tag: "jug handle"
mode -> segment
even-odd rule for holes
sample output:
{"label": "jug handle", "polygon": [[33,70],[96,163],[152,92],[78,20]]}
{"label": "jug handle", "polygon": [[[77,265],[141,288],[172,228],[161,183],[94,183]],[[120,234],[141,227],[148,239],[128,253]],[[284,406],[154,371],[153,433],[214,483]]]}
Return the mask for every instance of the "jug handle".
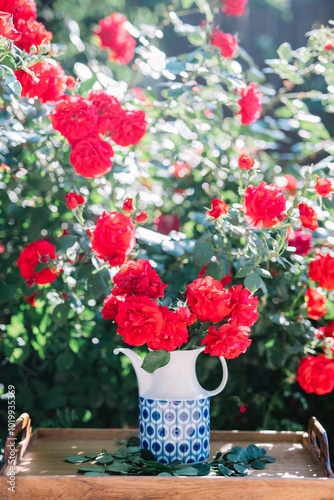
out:
{"label": "jug handle", "polygon": [[219,386],[214,390],[210,391],[206,390],[207,395],[210,397],[214,396],[220,393],[224,388],[227,382],[228,378],[228,370],[226,362],[224,357],[219,357],[222,367],[223,371],[223,375],[222,380]]}

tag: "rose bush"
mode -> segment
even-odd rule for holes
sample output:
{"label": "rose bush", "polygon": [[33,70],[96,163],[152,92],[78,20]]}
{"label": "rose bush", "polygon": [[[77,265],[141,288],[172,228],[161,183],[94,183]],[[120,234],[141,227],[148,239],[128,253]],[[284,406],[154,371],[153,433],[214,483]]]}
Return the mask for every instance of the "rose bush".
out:
{"label": "rose bush", "polygon": [[[16,383],[18,408],[31,412],[36,425],[123,425],[136,423],[136,387],[133,374],[111,354],[122,338],[144,352],[143,344],[168,351],[192,341],[193,314],[220,324],[204,326],[197,340],[206,339],[206,352],[229,356],[230,381],[223,397],[212,401],[212,424],[226,428],[304,428],[308,415],[316,410],[324,418],[333,407],[331,375],[333,354],[330,332],[334,316],[331,269],[333,256],[331,192],[333,139],[321,119],[333,111],[333,53],[325,47],[333,40],[333,28],[325,27],[309,32],[307,46],[292,50],[287,43],[278,48],[277,58],[267,62],[266,72],[255,66],[242,48],[230,57],[223,57],[211,38],[216,28],[224,32],[225,16],[242,16],[248,7],[245,0],[225,0],[217,8],[210,2],[199,2],[200,19],[193,25],[184,22],[176,7],[159,17],[159,29],[139,20],[135,27],[119,16],[110,30],[106,53],[98,44],[100,20],[106,12],[91,22],[89,39],[86,22],[79,23],[85,38],[70,23],[71,39],[82,49],[72,69],[73,46],[59,64],[78,79],[65,80],[55,60],[56,46],[51,46],[48,31],[37,23],[34,1],[10,3],[14,27],[25,39],[24,46],[1,38],[3,82],[1,89],[1,214],[0,235],[2,270],[1,372],[5,383]],[[168,57],[159,47],[162,38],[174,25],[176,36],[185,37],[191,48],[187,53]],[[215,358],[207,356],[201,376],[203,383],[214,385]],[[282,83],[276,89],[265,78],[269,71]],[[130,284],[115,266],[129,266]],[[25,50],[35,37],[38,53]],[[131,262],[149,262],[153,270],[141,263],[135,270]],[[85,199],[73,204],[73,192]],[[322,91],[309,90],[321,81]],[[40,77],[39,83],[34,79],[36,64]],[[319,118],[314,102],[323,107]],[[47,248],[31,251],[43,242]],[[312,356],[315,362],[302,362]],[[188,286],[187,296],[180,294]],[[126,400],[126,413],[121,401]]]}

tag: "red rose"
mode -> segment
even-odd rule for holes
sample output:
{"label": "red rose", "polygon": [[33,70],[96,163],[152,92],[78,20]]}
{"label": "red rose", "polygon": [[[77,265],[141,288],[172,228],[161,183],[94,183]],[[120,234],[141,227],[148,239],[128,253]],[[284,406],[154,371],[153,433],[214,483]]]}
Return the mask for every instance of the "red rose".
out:
{"label": "red rose", "polygon": [[145,222],[146,221],[148,217],[148,213],[146,211],[142,210],[140,213],[135,216],[135,220],[139,223]]}
{"label": "red rose", "polygon": [[228,205],[222,200],[216,199],[216,198],[212,200],[211,205],[211,209],[206,212],[208,216],[212,217],[215,220],[221,216],[222,215],[226,215],[228,212]]}
{"label": "red rose", "polygon": [[210,276],[206,276],[205,278],[199,278],[195,280],[187,286],[187,301],[191,310],[198,318],[202,322],[210,321],[215,323],[223,320],[231,311],[231,295],[230,291],[226,290],[221,283]]}
{"label": "red rose", "polygon": [[75,87],[77,83],[77,81],[74,76],[68,75],[66,79],[66,86],[69,90],[73,90]]}
{"label": "red rose", "polygon": [[241,114],[241,121],[243,125],[248,125],[253,122],[258,120],[260,118],[262,109],[262,102],[263,94],[257,88],[257,83],[252,82],[245,88],[241,90],[241,96],[238,103],[241,109],[237,114]]}
{"label": "red rose", "polygon": [[33,307],[36,307],[36,300],[35,300],[37,296],[38,291],[36,291],[30,296],[24,296],[24,300]]}
{"label": "red rose", "polygon": [[[57,277],[57,272],[55,271],[51,261],[57,258],[55,251],[55,245],[52,244],[45,240],[41,240],[27,244],[21,252],[17,262],[22,278],[28,281],[28,285],[30,286],[34,283],[41,285],[52,283]],[[39,264],[49,263],[50,262],[50,266],[36,272],[35,269]]]}
{"label": "red rose", "polygon": [[65,194],[66,204],[68,208],[73,210],[73,209],[77,208],[77,206],[85,203],[85,200],[83,196],[74,192],[71,192],[66,195]]}
{"label": "red rose", "polygon": [[288,233],[288,238],[289,246],[295,247],[296,249],[294,253],[299,255],[306,256],[312,248],[311,245],[312,233],[305,233],[302,229],[298,229],[294,232],[290,230]]}
{"label": "red rose", "polygon": [[37,15],[37,11],[36,4],[34,0],[0,0],[0,11],[13,14],[14,22],[19,19],[23,19],[28,20],[31,18],[36,19]]}
{"label": "red rose", "polygon": [[92,249],[97,256],[102,259],[109,262],[111,266],[117,266],[123,264],[128,254],[130,254],[134,247],[136,242],[135,235],[135,228],[130,217],[118,212],[105,212],[97,219],[97,224],[91,239]]}
{"label": "red rose", "polygon": [[36,46],[36,53],[38,53],[40,45],[49,43],[53,39],[53,34],[46,30],[45,26],[41,23],[32,18],[26,20],[22,19],[18,19],[16,23],[16,27],[22,34],[22,38],[15,43],[20,49],[24,50],[29,53],[32,46]]}
{"label": "red rose", "polygon": [[136,41],[135,40],[124,27],[124,23],[128,21],[126,17],[117,12],[113,12],[109,17],[104,18],[99,21],[98,26],[93,33],[99,37],[102,48],[109,48],[111,51],[109,55],[109,59],[117,61],[120,64],[128,64],[134,56],[134,49],[136,45]]}
{"label": "red rose", "polygon": [[251,343],[249,336],[249,328],[237,326],[233,324],[223,324],[217,331],[216,326],[208,327],[208,333],[201,343],[203,345],[207,344],[204,352],[214,356],[222,356],[227,359],[233,359],[239,356],[240,354],[245,352]]}
{"label": "red rose", "polygon": [[216,30],[212,33],[210,41],[213,46],[220,48],[222,56],[228,58],[233,58],[235,54],[239,47],[237,41],[232,35],[232,34],[220,32],[219,30],[215,29]]}
{"label": "red rose", "polygon": [[319,328],[319,333],[314,335],[316,336],[316,337],[324,339],[325,338],[334,338],[334,320],[325,325],[325,327],[323,327]]}
{"label": "red rose", "polygon": [[324,48],[325,50],[330,51],[332,50],[334,46],[332,45],[334,44],[329,43],[325,45]]}
{"label": "red rose", "polygon": [[253,156],[245,154],[241,154],[238,161],[240,169],[250,170],[254,165],[255,161]]}
{"label": "red rose", "polygon": [[242,285],[238,285],[230,288],[231,297],[231,301],[230,305],[231,309],[231,317],[232,323],[236,326],[245,326],[250,327],[256,322],[258,318],[257,307],[259,302],[257,297],[254,297],[252,293],[246,288],[245,289]]}
{"label": "red rose", "polygon": [[245,219],[250,226],[260,229],[267,227],[271,227],[275,225],[286,217],[284,213],[286,206],[286,200],[280,188],[273,184],[268,185],[266,182],[262,181],[259,186],[249,185],[245,193],[245,200],[241,210],[244,212]]}
{"label": "red rose", "polygon": [[152,340],[147,343],[148,347],[154,350],[163,349],[169,352],[174,350],[187,342],[189,335],[188,330],[188,326],[192,324],[196,321],[195,315],[190,312],[188,308],[184,307],[181,307],[175,311],[169,310],[168,307],[159,306],[164,319],[164,323],[159,334]]}
{"label": "red rose", "polygon": [[119,304],[125,301],[126,297],[127,296],[119,295],[115,295],[111,294],[105,298],[103,303],[103,307],[101,313],[104,319],[107,320],[114,320],[117,314],[118,310]]}
{"label": "red rose", "polygon": [[181,222],[179,216],[176,214],[161,214],[160,216],[154,219],[154,222],[156,226],[156,230],[160,233],[166,235],[167,235],[172,231],[180,231],[181,226]]}
{"label": "red rose", "polygon": [[133,205],[133,202],[132,198],[126,198],[123,203],[123,210],[129,212],[135,211],[135,209]]}
{"label": "red rose", "polygon": [[137,87],[129,89],[129,93],[137,99],[144,104],[149,107],[151,107],[153,106],[141,88]]}
{"label": "red rose", "polygon": [[120,124],[121,117],[124,112],[119,101],[116,97],[112,96],[101,90],[97,90],[89,93],[88,100],[96,107],[97,111],[97,121],[95,130],[98,132],[103,134],[108,133],[110,137],[113,137],[117,132],[119,128]]}
{"label": "red rose", "polygon": [[117,131],[111,137],[117,144],[124,147],[131,145],[136,145],[142,138],[145,134],[147,126],[147,123],[145,119],[145,111],[138,109],[131,111],[122,111],[120,123]]}
{"label": "red rose", "polygon": [[298,205],[300,219],[303,227],[307,228],[313,231],[317,229],[319,225],[317,221],[317,215],[315,211],[312,207],[309,207],[306,203],[302,203]]}
{"label": "red rose", "polygon": [[301,387],[308,393],[314,393],[318,395],[321,395],[329,393],[334,389],[334,360],[321,356],[314,356],[308,355],[300,364],[297,373],[297,380]]}
{"label": "red rose", "polygon": [[232,16],[238,17],[242,15],[246,12],[245,8],[248,2],[248,0],[220,0],[223,2],[224,6],[222,7],[222,11],[224,12],[227,17]]}
{"label": "red rose", "polygon": [[175,163],[168,168],[168,173],[172,175],[177,178],[183,178],[189,176],[191,169],[187,164],[182,161],[176,161]]}
{"label": "red rose", "polygon": [[148,261],[144,259],[141,259],[136,261],[129,261],[125,264],[123,264],[118,272],[113,279],[114,286],[112,294],[117,295],[124,294],[138,296],[146,296],[152,299],[157,299],[164,296],[164,290],[167,286],[162,283],[159,276]]}
{"label": "red rose", "polygon": [[307,306],[307,312],[309,318],[317,321],[326,314],[326,307],[327,299],[324,295],[320,293],[315,289],[309,288],[306,292],[305,299]]}
{"label": "red rose", "polygon": [[86,178],[95,178],[103,176],[111,170],[113,164],[111,159],[114,155],[114,151],[109,143],[100,139],[98,136],[89,136],[76,143],[70,155],[69,159],[76,172]]}
{"label": "red rose", "polygon": [[319,286],[324,289],[329,290],[334,290],[334,258],[328,254],[325,256],[319,253],[316,255],[314,260],[309,263],[309,276],[311,280],[319,282]]}
{"label": "red rose", "polygon": [[89,135],[95,128],[97,121],[97,109],[90,101],[83,99],[80,95],[75,95],[62,100],[57,105],[50,117],[53,128],[61,133],[71,143],[81,140]]}
{"label": "red rose", "polygon": [[51,64],[45,61],[36,63],[28,69],[33,72],[39,81],[35,81],[32,76],[25,71],[19,70],[15,71],[15,74],[22,87],[22,91],[21,96],[23,97],[32,98],[37,97],[40,102],[52,104],[60,97],[64,94],[66,87],[66,82],[67,78],[64,71],[58,62],[54,64]]}
{"label": "red rose", "polygon": [[317,181],[315,186],[315,190],[317,191],[319,195],[326,198],[330,200],[332,200],[332,194],[334,191],[334,189],[330,180],[323,178],[319,178],[319,176],[316,176]]}
{"label": "red rose", "polygon": [[164,324],[164,317],[157,303],[145,296],[136,297],[130,296],[125,301],[120,303],[118,307],[118,311],[115,320],[118,325],[117,331],[119,335],[123,336],[124,342],[130,345],[140,346],[153,340],[159,335]]}
{"label": "red rose", "polygon": [[0,36],[2,36],[10,40],[14,41],[18,41],[22,36],[22,34],[15,29],[14,25],[11,21],[11,17],[12,17],[10,13],[0,11]]}
{"label": "red rose", "polygon": [[283,182],[282,183],[280,182],[279,184],[283,191],[285,191],[287,194],[294,195],[296,194],[298,181],[295,177],[289,174],[287,174],[278,179]]}

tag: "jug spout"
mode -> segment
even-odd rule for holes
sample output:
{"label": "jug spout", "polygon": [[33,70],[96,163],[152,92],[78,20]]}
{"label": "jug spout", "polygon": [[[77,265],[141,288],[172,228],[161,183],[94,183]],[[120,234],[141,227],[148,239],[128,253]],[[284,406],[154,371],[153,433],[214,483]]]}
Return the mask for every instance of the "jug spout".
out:
{"label": "jug spout", "polygon": [[138,383],[139,394],[140,396],[146,392],[149,388],[151,384],[152,375],[141,368],[141,366],[143,361],[139,355],[129,348],[118,348],[114,350],[114,354],[124,353],[130,360],[132,364],[136,374]]}

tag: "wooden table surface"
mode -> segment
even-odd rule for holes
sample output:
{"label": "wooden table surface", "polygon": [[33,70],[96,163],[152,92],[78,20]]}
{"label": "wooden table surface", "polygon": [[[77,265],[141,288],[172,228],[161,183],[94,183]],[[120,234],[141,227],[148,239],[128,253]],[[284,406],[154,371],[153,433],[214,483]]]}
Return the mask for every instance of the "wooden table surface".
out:
{"label": "wooden table surface", "polygon": [[[273,456],[277,462],[267,464],[265,470],[251,470],[249,476],[232,478],[211,476],[193,477],[148,477],[124,476],[90,477],[77,474],[77,469],[83,465],[65,462],[63,457],[71,455],[99,452],[104,448],[108,451],[115,451],[119,446],[115,443],[115,439],[122,440],[138,434],[137,430],[91,429],[37,429],[34,433],[30,447],[16,467],[16,499],[21,500],[112,500],[116,499],[147,500],[169,499],[182,500],[196,499],[207,500],[231,498],[235,495],[238,500],[266,500],[270,499],[281,500],[334,500],[334,480],[325,477],[320,465],[311,454],[307,434],[291,432],[266,432],[211,431],[211,455],[213,456],[219,451],[226,452],[233,446],[247,446],[252,443],[267,449],[268,455]],[[0,476],[0,491],[4,496],[8,478]]]}

